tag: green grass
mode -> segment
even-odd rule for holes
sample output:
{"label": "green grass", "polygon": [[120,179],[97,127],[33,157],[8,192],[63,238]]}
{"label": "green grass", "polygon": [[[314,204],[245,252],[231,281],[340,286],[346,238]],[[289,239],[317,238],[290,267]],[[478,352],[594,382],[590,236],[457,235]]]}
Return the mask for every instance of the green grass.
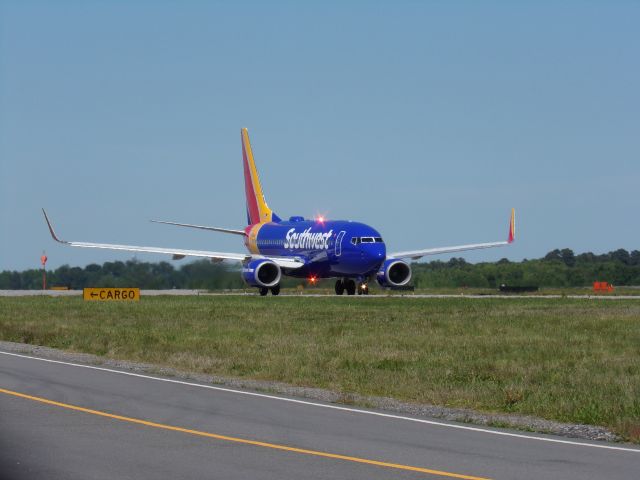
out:
{"label": "green grass", "polygon": [[530,414],[555,420],[607,426],[631,441],[640,441],[640,301],[549,299],[441,299],[205,296],[201,297],[145,297],[138,303],[84,303],[80,298],[0,298],[0,339],[170,366],[183,370],[328,388],[342,393],[387,396],[409,401],[498,412]]}

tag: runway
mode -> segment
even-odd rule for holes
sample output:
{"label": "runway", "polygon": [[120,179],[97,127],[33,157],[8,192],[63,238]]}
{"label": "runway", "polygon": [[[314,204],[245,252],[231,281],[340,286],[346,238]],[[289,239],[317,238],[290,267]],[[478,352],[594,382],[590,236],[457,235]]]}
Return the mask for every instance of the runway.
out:
{"label": "runway", "polygon": [[272,478],[392,478],[599,479],[637,478],[640,473],[640,449],[630,445],[575,441],[565,438],[485,428],[367,410],[201,384],[77,364],[33,358],[0,351],[0,471],[2,480],[32,479],[195,478]]}
{"label": "runway", "polygon": [[[616,295],[608,294],[604,295],[574,294],[563,295],[555,294],[532,294],[526,295],[516,294],[425,294],[408,292],[404,293],[397,292],[386,294],[356,295],[352,296],[346,295],[339,296],[332,294],[311,292],[281,293],[279,297],[294,297],[343,298],[350,299],[359,298],[363,299],[372,298],[405,298],[409,299],[430,298],[455,298],[478,299],[494,299],[498,298],[505,299],[559,299],[564,298],[573,299],[636,300],[640,299],[640,295]],[[141,297],[156,296],[260,296],[253,288],[246,291],[233,291],[211,292],[200,290],[140,290]],[[82,290],[0,290],[0,297],[22,297],[41,296],[64,297],[82,296]]]}

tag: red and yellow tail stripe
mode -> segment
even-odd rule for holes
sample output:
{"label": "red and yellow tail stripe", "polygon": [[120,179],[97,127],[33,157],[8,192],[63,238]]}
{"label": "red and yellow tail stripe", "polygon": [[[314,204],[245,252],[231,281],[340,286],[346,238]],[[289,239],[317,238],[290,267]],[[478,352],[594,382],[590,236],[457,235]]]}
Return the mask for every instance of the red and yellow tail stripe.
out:
{"label": "red and yellow tail stripe", "polygon": [[244,174],[248,221],[249,225],[270,222],[272,221],[273,213],[266,203],[255,164],[249,139],[247,128],[242,128],[241,134]]}
{"label": "red and yellow tail stripe", "polygon": [[255,223],[257,224],[248,225],[245,229],[245,245],[250,252],[254,254],[259,254],[260,252],[257,244],[258,236],[260,230],[264,225],[264,223]]}

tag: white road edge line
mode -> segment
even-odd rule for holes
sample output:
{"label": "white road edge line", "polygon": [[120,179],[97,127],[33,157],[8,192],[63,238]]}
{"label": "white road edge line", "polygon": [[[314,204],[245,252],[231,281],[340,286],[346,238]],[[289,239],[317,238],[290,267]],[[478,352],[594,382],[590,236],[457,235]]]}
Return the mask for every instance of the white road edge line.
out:
{"label": "white road edge line", "polygon": [[330,409],[348,412],[375,416],[431,425],[470,431],[517,438],[563,444],[629,452],[640,453],[640,449],[597,444],[543,437],[492,430],[484,428],[453,424],[431,420],[422,419],[341,406],[325,404],[302,400],[216,386],[152,376],[102,367],[74,363],[37,357],[16,353],[0,351],[0,354],[40,361],[107,372],[158,381],[214,390],[281,401]]}

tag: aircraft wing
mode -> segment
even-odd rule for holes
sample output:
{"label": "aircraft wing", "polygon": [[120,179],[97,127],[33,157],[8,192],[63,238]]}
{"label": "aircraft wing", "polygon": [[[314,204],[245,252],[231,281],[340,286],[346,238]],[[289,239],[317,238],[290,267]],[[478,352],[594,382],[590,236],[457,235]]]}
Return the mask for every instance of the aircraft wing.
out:
{"label": "aircraft wing", "polygon": [[424,256],[480,249],[499,247],[511,244],[515,239],[515,210],[512,209],[511,214],[508,239],[505,241],[462,245],[446,247],[442,247],[408,251],[394,252],[387,255],[388,258],[403,258],[418,259]]}
{"label": "aircraft wing", "polygon": [[246,253],[231,253],[180,249],[155,247],[109,244],[67,241],[58,238],[47,215],[45,209],[42,210],[52,237],[55,241],[69,246],[85,248],[92,248],[138,252],[165,254],[172,255],[174,259],[181,259],[188,256],[194,257],[209,258],[213,260],[227,260],[244,261],[252,259],[263,258],[271,260],[283,268],[295,269],[301,267],[305,264],[303,259],[295,257],[285,257],[254,255]]}

